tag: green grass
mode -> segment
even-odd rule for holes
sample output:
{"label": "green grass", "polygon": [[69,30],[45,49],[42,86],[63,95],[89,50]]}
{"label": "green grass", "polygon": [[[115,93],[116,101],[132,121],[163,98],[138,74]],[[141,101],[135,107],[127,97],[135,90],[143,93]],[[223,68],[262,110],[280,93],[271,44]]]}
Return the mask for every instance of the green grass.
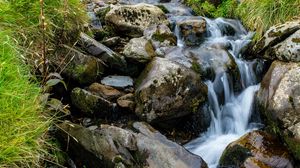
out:
{"label": "green grass", "polygon": [[248,29],[256,32],[255,40],[259,39],[263,34],[267,30],[272,26],[278,24],[286,22],[300,17],[300,0],[243,0],[242,3],[239,3],[235,0],[225,0],[217,7],[214,6],[206,1],[202,0],[186,0],[185,2],[199,15],[216,18],[217,17],[235,18],[240,19],[243,23]]}
{"label": "green grass", "polygon": [[256,38],[260,38],[266,30],[268,30],[271,26],[289,21],[295,18],[300,16],[300,0],[275,0],[277,1],[271,0],[244,0],[238,7],[236,10],[236,16],[240,18],[245,25],[251,30],[256,31],[257,35]]}
{"label": "green grass", "polygon": [[19,54],[15,49],[15,45],[8,32],[1,32],[0,37],[0,111],[0,167],[32,167],[38,164],[42,153],[42,150],[40,141],[42,137],[47,129],[49,123],[44,119],[41,118],[41,109],[37,100],[40,90],[36,84],[29,82],[30,77],[27,69],[20,61]]}
{"label": "green grass", "polygon": [[[45,0],[45,15],[47,26],[45,31],[42,31],[40,24],[40,4],[39,0],[0,0],[0,128],[0,167],[42,167],[46,160],[50,159],[51,161],[56,162],[53,158],[49,157],[49,146],[52,150],[54,147],[48,145],[52,142],[47,142],[47,131],[53,120],[49,117],[45,117],[43,108],[38,100],[42,90],[38,81],[31,75],[32,67],[40,68],[35,65],[30,63],[38,62],[37,65],[41,62],[41,43],[45,40],[47,57],[51,57],[54,52],[56,47],[61,44],[74,44],[80,31],[83,31],[83,23],[86,23],[87,17],[83,6],[79,0]],[[43,33],[45,34],[45,39],[41,38]]]}

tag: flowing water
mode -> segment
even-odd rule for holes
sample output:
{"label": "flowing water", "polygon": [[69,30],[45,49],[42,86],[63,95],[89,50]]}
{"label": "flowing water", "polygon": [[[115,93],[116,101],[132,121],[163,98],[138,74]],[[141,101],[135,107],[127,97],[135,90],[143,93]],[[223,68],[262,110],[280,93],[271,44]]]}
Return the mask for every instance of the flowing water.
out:
{"label": "flowing water", "polygon": [[[259,89],[259,85],[256,85],[256,81],[252,66],[254,62],[248,62],[240,58],[241,57],[240,53],[251,40],[253,34],[245,30],[239,21],[220,18],[213,20],[205,18],[207,25],[208,36],[204,42],[200,47],[209,47],[215,44],[229,44],[228,51],[232,54],[237,65],[241,76],[240,81],[232,81],[230,77],[232,75],[225,72],[217,73],[215,79],[206,81],[206,85],[208,86],[208,101],[210,109],[211,121],[210,125],[207,131],[198,138],[185,145],[186,148],[192,152],[200,156],[207,162],[209,167],[212,168],[217,167],[221,154],[229,143],[236,140],[247,132],[257,128],[256,124],[250,122],[253,100],[255,92]],[[233,86],[234,82],[241,83],[242,87],[241,91],[234,91]],[[234,29],[233,35],[225,35],[226,29],[229,26]],[[179,47],[185,46],[180,40]],[[222,97],[223,101],[220,101],[220,97]],[[176,34],[180,38],[180,34]],[[179,32],[178,29],[175,33]]]}

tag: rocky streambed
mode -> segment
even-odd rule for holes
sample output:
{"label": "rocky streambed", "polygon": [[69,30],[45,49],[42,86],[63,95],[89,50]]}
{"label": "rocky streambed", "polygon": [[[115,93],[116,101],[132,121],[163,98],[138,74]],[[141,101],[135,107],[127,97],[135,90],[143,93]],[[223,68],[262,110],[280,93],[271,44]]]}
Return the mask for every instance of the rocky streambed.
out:
{"label": "rocky streambed", "polygon": [[[70,105],[70,114],[62,117],[63,121],[57,124],[54,134],[62,145],[62,149],[69,155],[69,167],[149,167],[153,168],[216,167],[297,167],[300,159],[300,63],[299,20],[272,27],[261,40],[254,44],[251,40],[253,33],[246,30],[238,20],[220,18],[212,19],[193,15],[193,11],[178,0],[161,1],[157,0],[142,1],[138,0],[91,0],[83,2],[87,7],[91,22],[87,27],[89,33],[80,33],[77,44],[73,47],[61,46],[56,57],[50,58],[51,64],[63,75],[68,91],[59,85],[53,87],[52,101],[56,98]],[[56,107],[56,110],[65,111]]]}

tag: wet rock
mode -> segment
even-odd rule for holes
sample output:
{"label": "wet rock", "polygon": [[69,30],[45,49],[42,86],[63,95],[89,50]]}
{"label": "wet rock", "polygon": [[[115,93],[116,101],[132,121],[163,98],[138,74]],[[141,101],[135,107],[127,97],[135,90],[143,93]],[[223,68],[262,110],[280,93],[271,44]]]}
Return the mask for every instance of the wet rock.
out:
{"label": "wet rock", "polygon": [[271,27],[257,43],[254,47],[254,51],[259,54],[263,53],[265,51],[269,48],[274,46],[284,40],[288,37],[295,32],[300,29],[300,22],[299,20],[295,20],[297,21],[287,22],[286,23],[274,26]]}
{"label": "wet rock", "polygon": [[226,72],[236,74],[233,76],[239,76],[239,71],[236,63],[233,57],[229,52],[225,50],[220,48],[206,47],[202,47],[200,48],[190,48],[184,49],[180,48],[174,49],[165,56],[167,58],[171,60],[184,65],[189,68],[193,69],[197,73],[201,74],[202,77],[213,80],[217,74]]}
{"label": "wet rock", "polygon": [[122,96],[122,93],[116,89],[112,87],[104,85],[98,83],[94,83],[88,87],[88,91],[89,91],[93,94],[97,95],[111,101],[114,100],[115,100],[119,97]]}
{"label": "wet rock", "polygon": [[163,58],[155,57],[151,63],[149,63],[138,79],[135,95],[136,97],[136,104],[137,102],[135,113],[140,117],[150,122],[157,122],[181,117],[189,114],[193,112],[193,109],[197,109],[198,106],[203,102],[204,102],[207,96],[207,86],[201,82],[200,76],[195,73],[191,70],[181,65]]}
{"label": "wet rock", "polygon": [[[264,56],[264,58],[270,59],[272,60],[276,59],[277,60],[285,61],[300,62],[300,29],[293,34],[291,35],[286,39],[280,43],[269,49],[267,51]],[[300,23],[299,24],[300,26]]]}
{"label": "wet rock", "polygon": [[116,53],[107,47],[100,43],[95,40],[87,35],[83,33],[81,33],[80,36],[80,43],[83,48],[84,49],[89,53],[94,56],[100,59],[112,69],[115,69],[122,70],[126,69],[126,62],[123,56],[120,55]]}
{"label": "wet rock", "polygon": [[104,77],[101,81],[102,84],[113,87],[123,89],[130,87],[134,86],[133,85],[133,79],[131,77],[127,76],[106,76],[108,77]]}
{"label": "wet rock", "polygon": [[130,93],[128,94],[127,94],[123,96],[118,98],[117,100],[117,104],[121,107],[127,109],[131,110],[129,111],[134,111],[135,107],[135,99],[134,94]]}
{"label": "wet rock", "polygon": [[141,3],[140,4],[132,5],[127,5],[115,6],[112,10],[107,13],[105,18],[107,26],[108,25],[110,25],[113,30],[117,33],[124,36],[124,35],[132,37],[140,37],[143,35],[143,31],[148,27],[151,25],[156,24],[160,24],[160,23],[168,25],[169,24],[167,19],[163,11],[159,8],[155,6],[147,4]]}
{"label": "wet rock", "polygon": [[269,70],[262,80],[261,87],[257,95],[257,101],[260,108],[260,111],[267,121],[273,130],[278,130],[281,135],[281,138],[288,144],[289,148],[294,154],[296,158],[300,160],[300,94],[300,65],[297,63],[286,63],[278,61],[274,61],[269,69]]}
{"label": "wet rock", "polygon": [[74,88],[71,93],[71,100],[73,105],[80,110],[85,114],[89,116],[95,116],[93,115],[100,116],[104,116],[108,114],[112,111],[115,105],[109,101],[86,90],[79,88]]}
{"label": "wet rock", "polygon": [[154,57],[155,57],[155,51],[150,40],[144,39],[146,38],[140,37],[142,38],[135,38],[131,39],[127,45],[125,47],[123,53],[127,60],[131,62],[143,63],[147,63],[148,62]]}
{"label": "wet rock", "polygon": [[176,45],[177,43],[177,38],[170,29],[169,27],[163,24],[159,24],[161,25],[154,25],[147,28],[144,32],[144,36],[149,40],[153,40],[161,42],[168,41],[169,44],[172,45]]}
{"label": "wet rock", "polygon": [[229,144],[223,153],[218,166],[225,167],[244,167],[246,168],[261,167],[283,168],[282,167],[288,168],[292,168],[294,167],[292,158],[289,154],[288,150],[275,138],[268,134],[262,131],[254,131],[245,135],[236,141]]}
{"label": "wet rock", "polygon": [[89,84],[101,77],[102,74],[104,73],[105,67],[104,63],[99,59],[89,55],[84,54],[78,50],[76,49],[65,46],[60,49],[59,49],[57,54],[60,55],[55,58],[50,58],[52,62],[59,67],[63,67],[62,71],[63,75],[67,76],[68,77],[82,85]]}
{"label": "wet rock", "polygon": [[181,21],[177,22],[178,27],[179,26],[181,34],[182,37],[185,42],[186,45],[189,46],[198,45],[203,41],[206,34],[206,22],[204,18],[194,17],[190,17],[187,19],[185,19]]}
{"label": "wet rock", "polygon": [[160,5],[164,7],[168,12],[167,15],[170,16],[175,16],[173,15],[180,16],[192,16],[192,12],[194,11],[190,10],[192,9],[180,3],[175,3],[177,2],[173,3],[161,3]]}
{"label": "wet rock", "polygon": [[191,154],[182,147],[175,143],[170,141],[164,136],[150,126],[144,123],[137,122],[133,124],[136,132],[109,125],[102,125],[101,129],[91,130],[69,122],[65,122],[59,125],[58,138],[62,141],[64,145],[68,146],[68,153],[84,164],[89,167],[106,167],[108,168],[122,165],[124,167],[150,167],[179,168],[188,168],[193,167],[206,168],[207,166],[205,162],[198,156]]}

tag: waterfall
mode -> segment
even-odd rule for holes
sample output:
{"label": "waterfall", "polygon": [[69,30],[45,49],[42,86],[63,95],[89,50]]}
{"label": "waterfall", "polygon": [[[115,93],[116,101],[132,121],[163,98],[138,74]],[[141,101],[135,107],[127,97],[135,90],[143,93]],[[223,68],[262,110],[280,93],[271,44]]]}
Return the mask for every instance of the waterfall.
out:
{"label": "waterfall", "polygon": [[[240,55],[244,47],[250,43],[253,33],[246,31],[239,21],[235,20],[219,18],[214,20],[206,18],[207,26],[208,36],[201,46],[209,47],[218,43],[227,44],[230,46],[228,52],[232,54],[237,65],[241,76],[240,81],[229,81],[233,78],[229,77],[233,74],[228,74],[227,72],[217,73],[214,80],[205,81],[208,88],[208,100],[211,117],[211,122],[207,131],[200,136],[184,146],[193,153],[199,155],[207,162],[209,167],[213,168],[217,167],[220,158],[222,153],[228,144],[250,131],[257,128],[250,123],[250,120],[252,112],[252,106],[255,93],[259,88],[252,69],[253,62],[242,60]],[[240,82],[242,86],[242,90],[238,92],[234,92],[232,85],[235,82]],[[226,34],[226,31],[229,27],[233,31],[232,34]],[[184,46],[182,39],[177,46],[182,47]],[[219,102],[218,97],[224,97],[223,102]],[[223,90],[223,92],[218,92],[216,90]],[[180,35],[176,31],[175,34]]]}

